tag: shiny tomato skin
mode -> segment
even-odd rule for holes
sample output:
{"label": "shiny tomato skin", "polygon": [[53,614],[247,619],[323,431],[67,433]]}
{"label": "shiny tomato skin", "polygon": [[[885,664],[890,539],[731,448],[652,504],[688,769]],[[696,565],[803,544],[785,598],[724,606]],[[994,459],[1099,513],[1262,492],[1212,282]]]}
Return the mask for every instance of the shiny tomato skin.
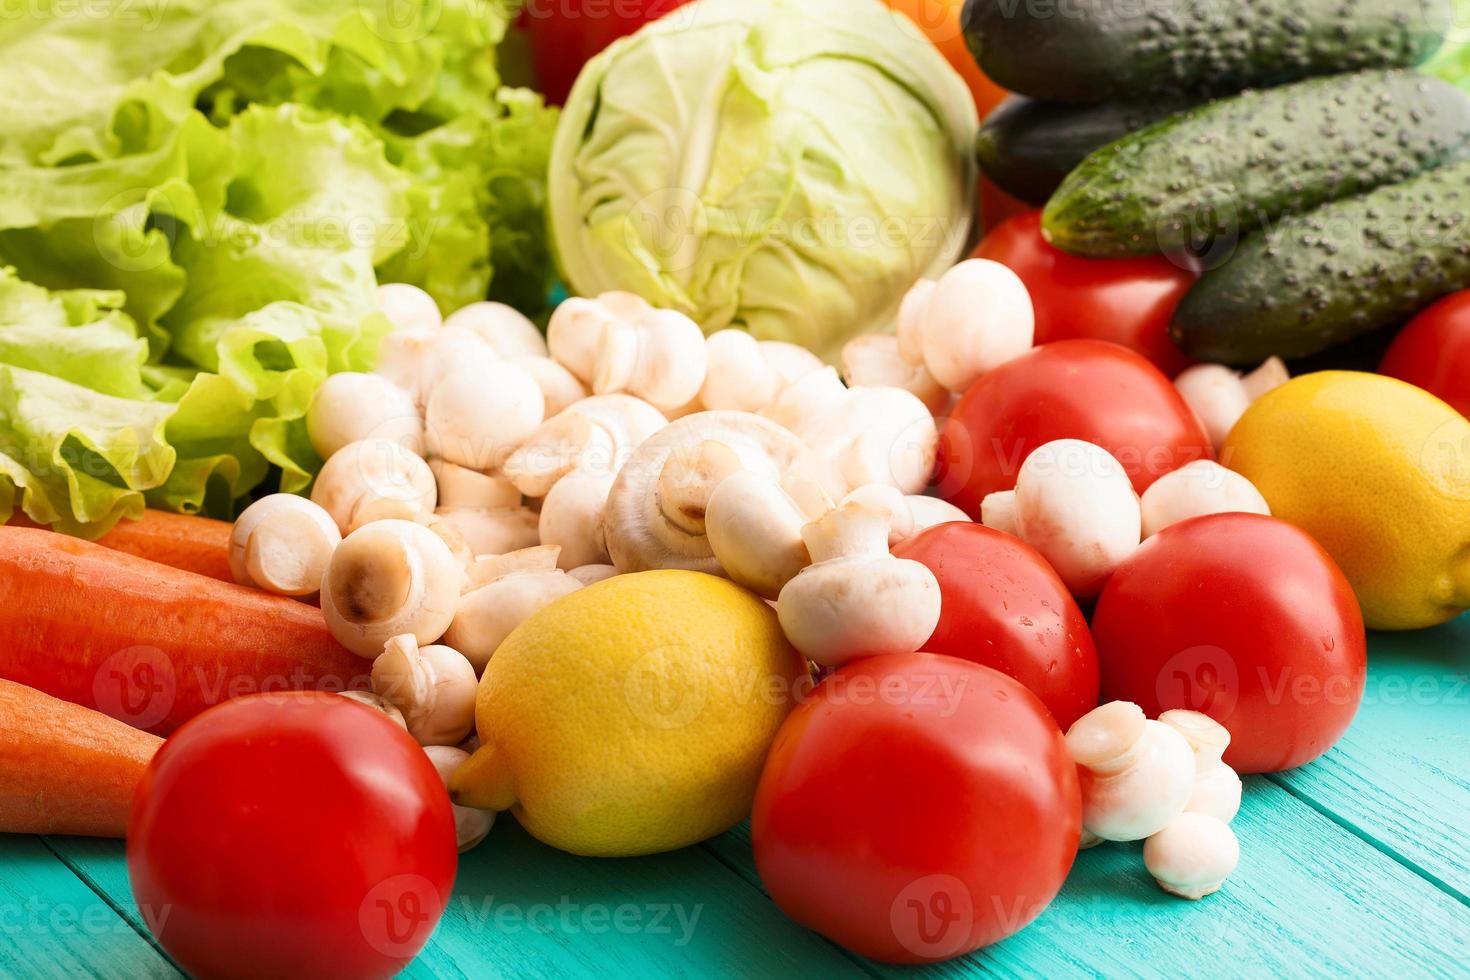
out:
{"label": "shiny tomato skin", "polygon": [[1081,339],[1054,342],[1034,349],[979,378],[961,398],[944,428],[935,480],[939,494],[976,518],[982,498],[991,493],[1013,489],[1020,466],[1033,450],[1053,440],[1069,438],[1097,443],[1118,458],[1140,494],[1159,477],[1199,459],[1214,459],[1210,441],[1195,416],[1168,378],[1138,353],[1105,341]]}
{"label": "shiny tomato skin", "polygon": [[1224,760],[1241,773],[1273,772],[1301,766],[1325,753],[1349,727],[1363,696],[1366,676],[1366,640],[1361,613],[1350,584],[1327,553],[1308,534],[1278,519],[1252,514],[1220,514],[1185,521],[1150,537],[1114,574],[1097,605],[1092,623],[1102,669],[1102,700],[1133,700],[1151,717],[1172,707],[1203,711],[1225,726],[1233,736]]}
{"label": "shiny tomato skin", "polygon": [[1162,256],[1119,259],[1092,259],[1070,255],[1051,245],[1042,235],[1041,211],[1031,211],[992,226],[973,256],[999,262],[1013,269],[1030,290],[1036,315],[1036,344],[1068,339],[1087,338],[1111,341],[1139,352],[1172,379],[1191,363],[1170,338],[1168,329],[1176,306],[1197,280],[1196,274]]}
{"label": "shiny tomato skin", "polygon": [[784,724],[768,757],[756,796],[751,825],[756,867],[772,899],[793,919],[858,954],[889,963],[921,963],[945,960],[998,941],[1026,926],[1054,899],[1073,863],[1080,834],[1080,797],[1077,775],[1059,730],[1042,704],[1016,681],[986,667],[948,657],[922,653],[875,657],[849,664],[826,679]]}
{"label": "shiny tomato skin", "polygon": [[1470,291],[1461,291],[1440,300],[1413,318],[1397,335],[1385,355],[1379,369],[1381,373],[1400,379],[1423,389],[1445,401],[1462,414],[1470,416]]}
{"label": "shiny tomato skin", "polygon": [[522,8],[518,23],[528,34],[538,87],[551,104],[563,104],[584,65],[612,43],[690,1],[684,0],[530,0]]}
{"label": "shiny tomato skin", "polygon": [[940,621],[924,650],[982,664],[1017,680],[1041,700],[1063,731],[1098,704],[1099,672],[1096,651],[1086,618],[1061,579],[1040,553],[1016,537],[977,524],[949,523],[929,529],[892,549],[895,556],[920,562],[933,572],[941,587],[942,607]]}
{"label": "shiny tomato skin", "polygon": [[374,710],[332,693],[303,692],[255,695],[228,701],[192,719],[168,740],[150,764],[135,796],[126,846],[132,891],[158,941],[189,974],[203,978],[289,977],[356,978],[388,977],[402,970],[427,941],[451,895],[457,863],[455,826],[446,789],[424,752],[403,729]]}

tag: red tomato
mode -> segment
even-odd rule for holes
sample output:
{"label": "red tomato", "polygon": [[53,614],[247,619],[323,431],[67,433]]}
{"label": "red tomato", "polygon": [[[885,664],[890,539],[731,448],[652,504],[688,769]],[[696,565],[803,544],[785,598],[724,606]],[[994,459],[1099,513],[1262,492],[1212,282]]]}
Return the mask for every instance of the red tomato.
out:
{"label": "red tomato", "polygon": [[850,664],[828,677],[783,725],[770,753],[757,791],[751,823],[756,868],[772,899],[795,920],[862,956],[895,963],[934,962],[955,957],[1014,934],[1037,916],[1055,898],[1074,860],[1081,831],[1078,778],[1058,728],[1042,704],[1019,683],[989,668],[948,657],[922,653],[870,658]]}
{"label": "red tomato", "polygon": [[1171,382],[1141,355],[1115,344],[1093,340],[1066,340],[1038,347],[978,379],[955,406],[941,439],[937,483],[940,494],[974,516],[986,494],[1013,489],[1020,466],[1033,450],[1055,439],[1072,438],[1092,442],[1110,451],[1125,468],[1140,494],[1158,478],[1196,460],[1214,458],[1211,444],[1200,424]]}
{"label": "red tomato", "polygon": [[1063,731],[1098,704],[1099,678],[1096,652],[1086,619],[1056,572],[1036,550],[1017,538],[977,524],[952,523],[934,527],[897,545],[893,555],[923,563],[935,574],[941,588],[942,612],[939,624],[924,648],[928,652],[953,656],[995,669],[1020,682],[1043,702]]}
{"label": "red tomato", "polygon": [[619,38],[634,33],[642,26],[685,4],[691,0],[526,0],[519,22],[529,37],[533,62],[540,89],[550,103],[563,104],[584,64]]}
{"label": "red tomato", "polygon": [[1412,319],[1393,341],[1380,366],[1380,372],[1417,386],[1441,398],[1463,414],[1470,416],[1470,291],[1463,291],[1442,299]]}
{"label": "red tomato", "polygon": [[1348,728],[1365,692],[1366,646],[1363,618],[1349,582],[1325,551],[1304,532],[1280,520],[1258,515],[1231,513],[1198,518],[1167,528],[1151,538],[1116,571],[1097,604],[1092,626],[1101,663],[1103,701],[1133,700],[1151,717],[1174,707],[1201,711],[1217,719],[1233,736],[1224,760],[1241,773],[1272,772],[1303,765],[1327,751]]}
{"label": "red tomato", "polygon": [[425,944],[450,898],[457,864],[455,825],[446,789],[422,748],[385,716],[336,694],[307,692],[257,695],[226,702],[191,720],[169,739],[149,765],[134,800],[126,846],[132,890],[155,937],[186,972],[200,977],[389,977],[404,968]]}
{"label": "red tomato", "polygon": [[1050,245],[1042,235],[1040,211],[1034,211],[993,226],[973,255],[1006,264],[1024,281],[1031,293],[1036,313],[1036,344],[1078,338],[1109,340],[1139,352],[1171,378],[1191,363],[1169,337],[1168,329],[1176,306],[1197,279],[1194,273],[1161,256],[1101,260],[1072,256]]}

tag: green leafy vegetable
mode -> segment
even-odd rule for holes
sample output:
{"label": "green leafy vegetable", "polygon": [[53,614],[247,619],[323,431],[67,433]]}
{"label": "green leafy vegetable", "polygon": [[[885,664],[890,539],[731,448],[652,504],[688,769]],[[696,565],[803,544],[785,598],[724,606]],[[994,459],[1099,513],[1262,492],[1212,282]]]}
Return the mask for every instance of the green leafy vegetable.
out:
{"label": "green leafy vegetable", "polygon": [[278,466],[283,490],[304,489],[320,464],[305,435],[305,408],[327,372],[369,369],[388,324],[376,307],[378,281],[408,281],[425,287],[447,311],[491,294],[535,315],[546,301],[551,272],[544,226],[544,177],[555,122],[533,94],[500,89],[493,53],[505,30],[506,7],[495,0],[171,0],[167,5],[103,0],[87,4],[39,5],[21,16],[0,19],[0,267],[0,422],[0,520],[19,504],[32,519],[91,536],[148,505],[226,513]]}

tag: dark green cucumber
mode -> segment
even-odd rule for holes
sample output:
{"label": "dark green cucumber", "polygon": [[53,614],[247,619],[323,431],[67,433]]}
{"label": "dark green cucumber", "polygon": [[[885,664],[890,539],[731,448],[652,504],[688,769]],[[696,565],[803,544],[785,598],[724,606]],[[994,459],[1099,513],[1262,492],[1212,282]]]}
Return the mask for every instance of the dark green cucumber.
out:
{"label": "dark green cucumber", "polygon": [[1402,322],[1444,295],[1470,287],[1470,162],[1462,162],[1288,219],[1269,232],[1244,240],[1232,258],[1204,275],[1177,307],[1172,326],[1173,337],[1189,355],[1207,361],[1252,366],[1273,355],[1289,359],[1310,356],[1375,330]]}
{"label": "dark green cucumber", "polygon": [[1191,103],[1162,99],[1144,103],[1109,103],[1095,105],[1043,102],[1022,96],[1011,96],[990,114],[977,137],[977,154],[982,171],[1002,190],[1030,204],[1042,206],[1070,172],[1095,151],[1128,134],[1187,107]]}
{"label": "dark green cucumber", "polygon": [[1043,226],[1051,242],[1065,251],[1091,257],[1115,257],[1173,251],[1199,252],[1268,227],[1277,218],[1405,179],[1443,164],[1470,157],[1470,96],[1448,83],[1409,72],[1376,70],[1294,83],[1280,88],[1246,93],[1191,109],[1120,139],[1092,155],[1065,180],[1046,207]]}
{"label": "dark green cucumber", "polygon": [[1004,88],[1039,99],[1068,102],[1141,101],[1167,95],[1212,96],[1309,77],[1368,68],[1409,67],[1423,62],[1437,50],[1452,22],[1453,0],[1080,0],[967,0],[961,19],[972,51],[987,75]]}

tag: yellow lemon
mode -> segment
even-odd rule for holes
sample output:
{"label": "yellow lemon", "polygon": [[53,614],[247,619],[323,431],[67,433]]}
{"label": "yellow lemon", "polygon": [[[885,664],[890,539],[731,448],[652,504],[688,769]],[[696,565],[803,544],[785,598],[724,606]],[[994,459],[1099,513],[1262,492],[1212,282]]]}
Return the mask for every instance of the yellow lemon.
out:
{"label": "yellow lemon", "polygon": [[616,577],[571,594],[546,607],[510,634],[488,663],[478,690],[476,717],[481,747],[450,781],[457,802],[488,809],[511,810],[534,837],[563,850],[589,856],[630,856],[680,848],[721,833],[748,816],[764,758],[781,724],[808,684],[805,661],[788,645],[773,610],[763,601],[727,580],[687,571],[656,571]]}
{"label": "yellow lemon", "polygon": [[1470,421],[1440,400],[1417,387],[1379,375],[1336,371],[1305,375],[1268,394],[1252,405],[1228,436],[1220,457],[1225,464],[1250,479],[1262,493],[1275,515],[1311,533],[1337,561],[1354,586],[1368,627],[1403,631],[1440,624],[1470,607]]}

